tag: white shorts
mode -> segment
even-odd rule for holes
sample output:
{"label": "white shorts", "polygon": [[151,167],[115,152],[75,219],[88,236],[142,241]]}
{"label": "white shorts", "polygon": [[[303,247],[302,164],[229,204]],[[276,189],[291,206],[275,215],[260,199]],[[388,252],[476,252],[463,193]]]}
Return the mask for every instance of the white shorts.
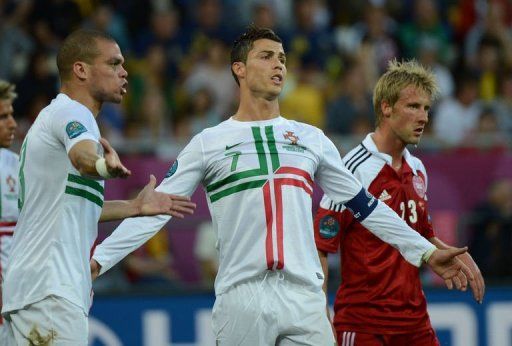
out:
{"label": "white shorts", "polygon": [[49,296],[38,302],[32,304],[23,309],[17,310],[4,314],[4,321],[10,340],[7,345],[15,345],[19,346],[38,345],[79,346],[88,344],[88,328],[87,317],[80,307],[63,298],[55,296]]}
{"label": "white shorts", "polygon": [[314,289],[289,280],[282,272],[269,271],[262,277],[239,284],[231,288],[226,292],[217,296],[212,313],[212,325],[218,346],[251,345],[276,345],[283,346],[292,345],[331,346],[335,345],[335,341],[331,326],[326,314],[326,299],[323,291]]}

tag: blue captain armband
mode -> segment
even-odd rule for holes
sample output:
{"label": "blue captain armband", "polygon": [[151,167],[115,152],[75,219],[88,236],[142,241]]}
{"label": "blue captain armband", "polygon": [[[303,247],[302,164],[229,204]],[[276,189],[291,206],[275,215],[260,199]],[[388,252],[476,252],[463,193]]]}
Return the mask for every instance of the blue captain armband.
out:
{"label": "blue captain armband", "polygon": [[376,207],[378,203],[378,200],[366,190],[362,188],[359,193],[350,200],[348,202],[344,203],[345,207],[351,211],[357,221],[362,222]]}

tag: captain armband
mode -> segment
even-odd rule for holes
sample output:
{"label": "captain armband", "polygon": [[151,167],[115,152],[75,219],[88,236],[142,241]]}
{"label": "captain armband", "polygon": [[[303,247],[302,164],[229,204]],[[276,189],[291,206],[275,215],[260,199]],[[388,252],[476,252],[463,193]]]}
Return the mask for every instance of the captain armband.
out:
{"label": "captain armband", "polygon": [[359,193],[350,200],[348,202],[344,203],[345,207],[351,211],[354,217],[357,221],[362,222],[377,206],[378,200],[366,190],[362,188]]}

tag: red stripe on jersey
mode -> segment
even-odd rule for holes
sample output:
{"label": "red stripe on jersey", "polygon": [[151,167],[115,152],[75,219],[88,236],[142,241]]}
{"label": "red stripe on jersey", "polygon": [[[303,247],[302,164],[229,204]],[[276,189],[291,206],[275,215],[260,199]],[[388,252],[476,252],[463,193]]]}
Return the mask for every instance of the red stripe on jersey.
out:
{"label": "red stripe on jersey", "polygon": [[278,256],[278,260],[277,269],[284,269],[284,256],[283,237],[284,239],[283,230],[283,210],[282,191],[282,187],[285,185],[300,187],[304,190],[311,196],[314,192],[302,181],[297,179],[287,178],[278,178],[274,180],[275,181],[274,190],[276,198],[276,220],[277,238]]}
{"label": "red stripe on jersey", "polygon": [[12,231],[0,231],[0,237],[3,236],[13,236],[14,232]]}
{"label": "red stripe on jersey", "polygon": [[286,174],[286,173],[298,175],[306,179],[310,185],[312,187],[314,183],[313,180],[309,174],[309,173],[303,170],[292,167],[281,167],[275,172],[277,173]]}
{"label": "red stripe on jersey", "polygon": [[266,240],[266,249],[267,269],[272,270],[274,263],[273,251],[272,234],[272,229],[273,219],[271,199],[270,192],[270,185],[268,180],[263,187],[264,203],[265,207],[266,227],[267,231]]}
{"label": "red stripe on jersey", "polygon": [[0,227],[12,227],[16,226],[17,223],[15,222],[0,222]]}

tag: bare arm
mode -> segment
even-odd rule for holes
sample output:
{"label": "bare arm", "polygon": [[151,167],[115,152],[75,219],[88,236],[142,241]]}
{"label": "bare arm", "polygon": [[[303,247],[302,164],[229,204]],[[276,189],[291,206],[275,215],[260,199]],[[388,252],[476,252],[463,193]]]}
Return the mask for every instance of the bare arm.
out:
{"label": "bare arm", "polygon": [[[97,171],[96,164],[101,157],[98,152],[98,146],[96,142],[87,139],[79,142],[74,145],[69,152],[68,155],[74,167],[79,171],[81,175],[85,175],[97,179],[106,179]],[[105,139],[101,138],[100,142],[103,148],[106,168],[110,177],[122,177],[124,178],[130,175],[131,173],[121,162],[116,152]]]}
{"label": "bare arm", "polygon": [[[472,273],[475,279],[474,281],[470,281],[470,286],[472,290],[474,298],[477,302],[482,303],[485,292],[485,282],[480,270],[476,263],[468,252],[462,254],[457,256],[457,259],[463,262],[469,269]],[[433,244],[439,249],[449,249],[454,247],[448,245],[438,238],[437,237],[433,237],[428,240]],[[453,284],[445,280],[446,283],[449,288]]]}

